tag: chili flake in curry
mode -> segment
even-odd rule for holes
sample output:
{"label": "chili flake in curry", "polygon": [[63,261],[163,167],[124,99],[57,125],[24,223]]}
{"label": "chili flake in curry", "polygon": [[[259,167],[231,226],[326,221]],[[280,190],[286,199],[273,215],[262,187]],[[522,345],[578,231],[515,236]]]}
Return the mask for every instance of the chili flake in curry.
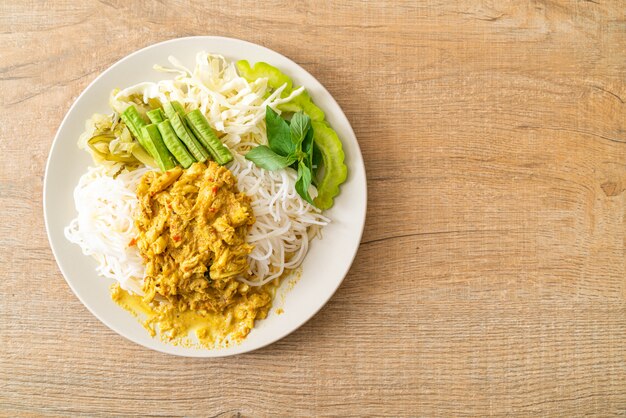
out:
{"label": "chili flake in curry", "polygon": [[154,335],[156,326],[167,338],[179,338],[194,330],[205,346],[222,341],[227,337],[236,340],[244,338],[254,326],[255,319],[265,318],[271,306],[272,291],[269,287],[254,288],[236,279],[247,274],[248,266],[247,258],[253,247],[245,241],[249,228],[255,221],[249,197],[237,190],[235,178],[228,169],[213,162],[197,163],[184,170],[178,167],[166,172],[148,172],[142,178],[137,188],[139,203],[134,219],[138,233],[136,244],[146,265],[142,299],[127,294],[118,287],[112,291],[113,298],[124,307],[147,316],[146,326]]}

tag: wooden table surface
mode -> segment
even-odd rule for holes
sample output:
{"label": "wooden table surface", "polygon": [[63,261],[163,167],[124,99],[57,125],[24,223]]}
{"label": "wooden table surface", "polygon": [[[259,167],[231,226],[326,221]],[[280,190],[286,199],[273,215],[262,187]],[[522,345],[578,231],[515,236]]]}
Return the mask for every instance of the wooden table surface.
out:
{"label": "wooden table surface", "polygon": [[[0,156],[0,415],[24,415],[303,416],[503,416],[609,416],[626,414],[626,54],[626,7],[623,1],[451,1],[235,2],[153,2],[146,1],[0,1]],[[61,119],[81,91],[105,68],[138,48],[176,37],[209,34],[236,37],[264,45],[294,59],[322,82],[342,106],[358,137],[368,171],[368,218],[358,256],[343,285],[320,313],[289,337],[257,352],[225,359],[176,358],[144,349],[115,334],[91,315],[70,290],[59,271],[48,244],[42,214],[42,185],[47,154]]]}

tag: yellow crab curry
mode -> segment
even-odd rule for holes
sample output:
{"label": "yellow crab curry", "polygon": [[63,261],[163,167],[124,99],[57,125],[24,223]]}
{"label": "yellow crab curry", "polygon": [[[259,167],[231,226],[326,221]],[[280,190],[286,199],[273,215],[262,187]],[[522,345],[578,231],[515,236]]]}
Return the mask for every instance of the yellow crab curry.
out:
{"label": "yellow crab curry", "polygon": [[207,164],[197,163],[185,170],[179,167],[166,172],[150,171],[143,176],[137,188],[139,204],[134,216],[138,235],[135,242],[146,266],[142,297],[128,294],[118,286],[112,290],[113,298],[121,305],[135,313],[147,316],[145,325],[154,336],[156,326],[166,338],[175,339],[186,336],[193,329],[202,344],[207,346],[226,341],[227,337],[235,341],[245,337],[253,327],[255,319],[265,318],[271,306],[272,295],[269,287],[252,287],[239,281],[237,277],[246,277],[248,266],[247,257],[254,247],[246,243],[246,236],[250,227],[255,221],[249,197],[237,190],[235,178],[228,169],[213,162]]}

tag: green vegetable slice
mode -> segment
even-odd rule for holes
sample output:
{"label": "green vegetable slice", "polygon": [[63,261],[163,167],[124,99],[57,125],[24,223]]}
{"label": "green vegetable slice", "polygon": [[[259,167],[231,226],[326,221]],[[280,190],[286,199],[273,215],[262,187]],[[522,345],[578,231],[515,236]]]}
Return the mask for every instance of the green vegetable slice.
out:
{"label": "green vegetable slice", "polygon": [[170,120],[172,126],[177,135],[186,146],[189,151],[198,162],[203,162],[210,158],[210,154],[208,152],[196,138],[186,125],[178,114],[173,114]]}
{"label": "green vegetable slice", "polygon": [[[236,64],[238,70],[241,76],[250,82],[263,77],[268,79],[268,84],[272,89],[276,89],[287,83],[287,85],[281,94],[281,97],[287,97],[294,89],[292,80],[278,69],[267,63],[263,62],[257,62],[252,68],[247,60],[239,60]],[[324,112],[317,106],[312,101],[306,90],[288,102],[277,106],[278,110],[296,113],[303,110],[313,121],[322,121],[326,118]]]}
{"label": "green vegetable slice", "polygon": [[153,146],[151,141],[149,141],[143,137],[142,130],[147,124],[141,115],[135,107],[131,105],[122,112],[120,116],[123,121],[131,133],[137,140],[142,147],[156,160],[156,151]]}
{"label": "green vegetable slice", "polygon": [[170,104],[174,111],[178,113],[181,118],[185,116],[185,111],[183,106],[177,101],[173,101],[171,102],[167,102]]}
{"label": "green vegetable slice", "polygon": [[318,196],[314,200],[315,205],[321,209],[327,209],[332,207],[334,197],[339,194],[339,186],[344,183],[347,177],[347,168],[344,162],[345,155],[343,149],[342,144],[335,131],[324,122],[314,121],[312,123],[314,133],[313,140],[322,157],[323,163],[323,177],[317,181]]}
{"label": "green vegetable slice", "polygon": [[155,151],[154,157],[162,171],[166,171],[173,168],[177,165],[174,159],[168,150],[160,134],[158,127],[154,123],[141,128],[142,135],[148,144],[149,142]]}
{"label": "green vegetable slice", "polygon": [[173,116],[178,114],[179,116],[184,117],[184,110],[181,116],[180,114],[179,114],[174,105],[174,102],[166,102],[164,103],[163,104],[163,110],[167,118],[172,119]]}
{"label": "green vegetable slice", "polygon": [[187,168],[192,165],[195,161],[194,157],[190,154],[176,134],[169,119],[157,124],[158,129],[167,148],[180,164],[185,168]]}
{"label": "green vegetable slice", "polygon": [[268,84],[272,89],[276,89],[280,87],[284,84],[288,84],[282,93],[282,97],[288,96],[292,90],[292,80],[286,75],[276,68],[264,62],[256,62],[252,68],[247,60],[241,60],[236,62],[236,65],[240,75],[250,82],[252,82],[259,78],[268,78]]}
{"label": "green vegetable slice", "polygon": [[163,112],[160,108],[149,110],[146,114],[149,119],[153,124],[157,124],[161,122],[165,119],[165,116]]}
{"label": "green vegetable slice", "polygon": [[131,105],[132,106],[127,107],[125,111],[120,115],[122,120],[126,125],[130,131],[132,135],[138,138],[140,136],[141,128],[147,125],[147,124],[142,117],[135,107]]}
{"label": "green vegetable slice", "polygon": [[290,102],[279,105],[278,108],[282,111],[293,112],[297,112],[301,111],[308,115],[313,121],[324,121],[325,115],[321,108],[320,108],[313,103],[311,98],[306,90],[299,95],[293,98]]}
{"label": "green vegetable slice", "polygon": [[223,165],[233,160],[233,157],[229,150],[222,143],[214,132],[205,116],[201,112],[198,108],[186,114],[185,119],[188,123],[192,131],[198,139],[205,147],[209,152],[213,158],[218,164]]}
{"label": "green vegetable slice", "polygon": [[176,134],[185,145],[189,151],[197,161],[202,162],[206,161],[210,156],[210,155],[197,139],[184,122],[182,118],[184,117],[184,110],[182,115],[178,113],[177,108],[183,109],[178,102],[167,102],[162,105],[165,113],[169,119]]}
{"label": "green vegetable slice", "polygon": [[123,163],[127,164],[136,163],[136,158],[131,155],[127,156],[115,154],[109,152],[109,144],[116,138],[115,135],[109,134],[101,134],[91,137],[87,142],[88,147],[103,160]]}

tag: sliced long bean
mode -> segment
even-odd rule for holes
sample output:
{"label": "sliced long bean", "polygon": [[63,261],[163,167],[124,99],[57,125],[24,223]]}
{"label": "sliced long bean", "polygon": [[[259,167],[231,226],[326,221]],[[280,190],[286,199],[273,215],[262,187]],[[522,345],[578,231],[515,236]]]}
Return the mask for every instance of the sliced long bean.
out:
{"label": "sliced long bean", "polygon": [[[163,104],[163,110],[165,114],[168,119],[172,119],[172,115],[173,116],[178,114],[172,103],[174,102],[166,102],[164,103]],[[183,115],[184,117],[184,112]]]}
{"label": "sliced long bean", "polygon": [[196,138],[181,118],[172,103],[166,102],[163,106],[165,113],[169,119],[176,134],[185,145],[189,151],[197,161],[204,162],[211,156],[208,152]]}
{"label": "sliced long bean", "polygon": [[173,168],[177,165],[173,157],[168,150],[162,138],[158,128],[154,123],[143,127],[141,132],[147,142],[150,142],[154,148],[155,152],[154,157],[162,171],[166,171]]}
{"label": "sliced long bean", "polygon": [[180,164],[185,168],[187,168],[195,162],[194,158],[185,147],[175,132],[169,119],[157,124],[158,129],[167,148]]}
{"label": "sliced long bean", "polygon": [[186,113],[181,103],[177,101],[172,101],[171,104],[176,112],[182,117],[180,118],[184,117],[185,113]]}
{"label": "sliced long bean", "polygon": [[209,152],[213,158],[218,164],[223,165],[231,161],[234,158],[230,152],[219,139],[200,110],[196,109],[186,114],[185,118],[189,125],[192,131],[198,139],[205,147]]}
{"label": "sliced long bean", "polygon": [[153,124],[157,124],[165,120],[165,116],[163,112],[160,108],[149,110],[146,114],[150,120]]}
{"label": "sliced long bean", "polygon": [[141,132],[141,128],[147,125],[147,124],[135,107],[131,105],[124,110],[120,115],[123,121],[129,129],[132,135],[139,139]]}
{"label": "sliced long bean", "polygon": [[142,130],[147,124],[141,115],[135,107],[131,105],[120,115],[122,120],[125,124],[131,133],[137,140],[142,147],[154,158],[156,159],[155,153],[156,151],[152,145],[152,143],[144,138],[142,134]]}
{"label": "sliced long bean", "polygon": [[210,154],[198,140],[193,133],[187,126],[178,114],[175,114],[170,120],[174,130],[178,136],[180,138],[197,161],[204,162],[210,158]]}

